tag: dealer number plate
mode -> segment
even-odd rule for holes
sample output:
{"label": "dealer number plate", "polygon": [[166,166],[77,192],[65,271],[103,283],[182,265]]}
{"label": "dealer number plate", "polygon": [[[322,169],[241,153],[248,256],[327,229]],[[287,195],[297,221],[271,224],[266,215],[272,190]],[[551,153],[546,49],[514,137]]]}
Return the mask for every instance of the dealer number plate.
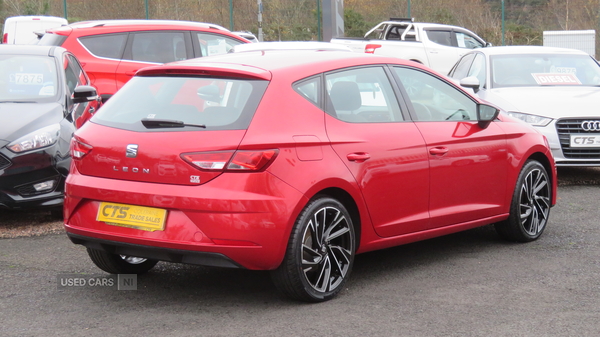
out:
{"label": "dealer number plate", "polygon": [[587,147],[600,148],[600,135],[571,135],[570,140],[570,147],[574,148],[579,147],[579,148],[583,147],[583,148]]}
{"label": "dealer number plate", "polygon": [[97,220],[111,225],[134,228],[147,231],[160,231],[164,230],[165,220],[166,220],[167,210],[155,208],[122,204],[101,202],[97,215]]}

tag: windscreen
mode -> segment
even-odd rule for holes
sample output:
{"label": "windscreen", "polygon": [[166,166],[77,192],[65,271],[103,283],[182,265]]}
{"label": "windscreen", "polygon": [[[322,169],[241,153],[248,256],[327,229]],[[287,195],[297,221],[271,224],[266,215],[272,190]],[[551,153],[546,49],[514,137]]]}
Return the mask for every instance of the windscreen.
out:
{"label": "windscreen", "polygon": [[57,68],[55,59],[47,56],[2,55],[0,55],[0,77],[2,85],[0,85],[0,101],[31,102],[48,102],[56,100],[59,88],[57,82]]}
{"label": "windscreen", "polygon": [[557,86],[572,85],[595,86],[600,85],[600,66],[591,57],[586,55],[560,54],[526,54],[522,55],[497,55],[490,58],[492,86],[494,88],[526,86]]}
{"label": "windscreen", "polygon": [[114,95],[107,102],[91,120],[92,122],[117,128],[135,131],[156,131],[156,128],[149,128],[142,123],[143,120],[162,121],[175,121],[185,125],[178,126],[174,124],[162,123],[166,126],[160,131],[217,130],[238,130],[247,128],[255,112],[259,102],[269,82],[258,80],[188,77],[158,77],[135,77]]}

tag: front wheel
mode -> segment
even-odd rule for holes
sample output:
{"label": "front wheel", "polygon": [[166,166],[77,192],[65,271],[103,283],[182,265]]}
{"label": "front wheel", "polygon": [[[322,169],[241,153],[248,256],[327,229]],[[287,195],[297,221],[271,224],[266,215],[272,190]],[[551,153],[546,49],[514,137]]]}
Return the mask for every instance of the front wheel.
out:
{"label": "front wheel", "polygon": [[320,302],[328,300],[336,296],[342,289],[350,274],[353,264],[356,247],[355,232],[351,218],[345,207],[337,200],[327,197],[319,197],[310,202],[301,213],[294,226],[282,264],[270,274],[278,289],[291,298],[311,302]]}
{"label": "front wheel", "polygon": [[108,253],[104,251],[90,248],[87,248],[88,255],[96,266],[106,272],[113,274],[141,274],[145,273],[154,267],[158,261],[154,260],[131,256]]}
{"label": "front wheel", "polygon": [[548,220],[551,204],[551,181],[545,168],[538,162],[534,160],[529,160],[523,167],[519,175],[512,199],[509,218],[503,222],[495,224],[495,229],[501,237],[507,240],[521,242],[528,242],[538,239],[542,234],[546,226]]}

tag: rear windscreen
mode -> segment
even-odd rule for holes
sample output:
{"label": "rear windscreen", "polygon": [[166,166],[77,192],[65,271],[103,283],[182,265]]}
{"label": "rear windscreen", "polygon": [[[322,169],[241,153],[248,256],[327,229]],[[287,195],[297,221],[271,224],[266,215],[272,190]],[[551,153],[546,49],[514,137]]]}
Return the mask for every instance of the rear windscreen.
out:
{"label": "rear windscreen", "polygon": [[59,34],[45,33],[37,44],[39,45],[50,46],[62,46],[67,37],[68,36],[58,35]]}
{"label": "rear windscreen", "polygon": [[112,97],[107,102],[90,121],[94,123],[134,131],[156,131],[156,129],[147,129],[142,123],[142,119],[164,120],[175,121],[191,125],[202,125],[203,127],[164,128],[165,131],[198,130],[238,130],[247,128],[255,112],[259,102],[269,82],[260,80],[232,79],[187,77],[143,77],[139,76],[132,79]]}

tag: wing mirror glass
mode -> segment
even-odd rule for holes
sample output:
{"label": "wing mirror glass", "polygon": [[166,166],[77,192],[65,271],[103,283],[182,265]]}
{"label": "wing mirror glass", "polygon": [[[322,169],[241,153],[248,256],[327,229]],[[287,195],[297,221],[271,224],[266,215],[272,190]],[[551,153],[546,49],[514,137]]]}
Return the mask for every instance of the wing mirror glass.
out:
{"label": "wing mirror glass", "polygon": [[477,104],[477,111],[478,123],[481,128],[486,128],[494,120],[498,117],[500,110],[490,105],[484,104]]}

